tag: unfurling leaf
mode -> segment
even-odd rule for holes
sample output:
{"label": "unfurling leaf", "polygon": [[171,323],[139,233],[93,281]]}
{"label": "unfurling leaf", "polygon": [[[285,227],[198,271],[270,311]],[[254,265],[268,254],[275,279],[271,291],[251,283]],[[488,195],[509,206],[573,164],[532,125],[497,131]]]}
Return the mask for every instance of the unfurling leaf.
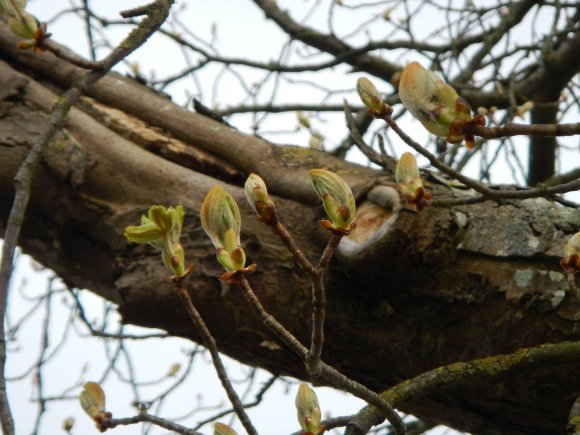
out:
{"label": "unfurling leaf", "polygon": [[140,226],[130,226],[125,229],[124,234],[128,241],[138,243],[147,243],[161,251],[164,264],[171,272],[178,276],[183,275],[185,271],[184,251],[179,241],[182,230],[184,215],[183,207],[180,205],[174,208],[155,205],[148,210],[147,216],[142,216]]}

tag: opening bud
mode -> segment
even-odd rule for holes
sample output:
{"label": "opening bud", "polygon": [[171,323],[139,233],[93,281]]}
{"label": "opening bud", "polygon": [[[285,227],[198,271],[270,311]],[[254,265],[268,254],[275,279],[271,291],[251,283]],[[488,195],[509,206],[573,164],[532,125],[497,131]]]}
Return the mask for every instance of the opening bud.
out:
{"label": "opening bud", "polygon": [[237,432],[234,430],[229,426],[225,424],[217,422],[215,422],[214,425],[214,431],[213,435],[237,435]]}
{"label": "opening bud", "polygon": [[357,80],[357,92],[359,96],[371,115],[378,116],[385,111],[390,111],[390,107],[383,101],[382,97],[373,83],[369,79],[362,77]]}
{"label": "opening bud", "polygon": [[232,272],[242,270],[245,264],[245,253],[242,248],[240,242],[241,218],[238,206],[233,197],[218,186],[214,186],[209,191],[202,205],[200,215],[203,228],[215,247],[217,252],[217,259],[228,272]]}
{"label": "opening bud", "polygon": [[317,397],[314,391],[307,384],[303,383],[299,387],[295,400],[295,404],[297,411],[297,417],[300,425],[305,434],[302,435],[312,435],[324,432],[324,428],[321,424],[321,412],[319,406]]}
{"label": "opening bud", "polygon": [[262,178],[252,172],[244,184],[244,192],[248,202],[252,208],[257,214],[260,220],[269,224],[275,224],[277,221],[275,210],[275,206],[268,194],[266,185]]}
{"label": "opening bud", "polygon": [[93,419],[105,412],[105,394],[100,385],[95,382],[86,382],[83,386],[83,390],[80,395],[79,399],[82,409]]}
{"label": "opening bud", "polygon": [[105,394],[99,384],[94,382],[86,382],[83,386],[83,390],[79,397],[80,404],[84,411],[92,418],[95,423],[97,428],[102,432],[106,431],[107,427],[105,424],[104,420],[112,418],[112,413],[105,411]]}
{"label": "opening bud", "polygon": [[397,164],[395,176],[401,192],[405,197],[407,201],[407,205],[412,209],[420,211],[426,206],[430,204],[432,198],[431,194],[425,191],[415,157],[410,152],[404,152]]}
{"label": "opening bud", "polygon": [[354,219],[356,211],[356,206],[353,194],[347,183],[339,176],[332,172],[324,169],[314,169],[309,171],[313,187],[318,196],[322,199],[324,208],[332,223],[333,228],[338,229],[347,230]]}
{"label": "opening bud", "polygon": [[466,100],[460,97],[452,86],[446,83],[435,73],[423,67],[417,62],[412,62],[402,70],[399,86],[399,95],[403,103],[415,118],[419,120],[426,129],[433,134],[446,139],[449,143],[459,143],[465,139],[464,128],[473,119],[470,107]]}
{"label": "opening bud", "polygon": [[147,216],[142,216],[140,226],[130,226],[125,229],[124,234],[128,241],[138,243],[147,243],[161,251],[164,264],[171,272],[178,276],[183,274],[185,270],[184,251],[182,246],[179,241],[182,232],[183,220],[185,214],[181,205],[174,208],[170,207],[166,208],[162,206],[155,205],[149,208]]}
{"label": "opening bud", "polygon": [[171,365],[166,375],[166,377],[173,377],[178,373],[181,368],[181,364],[179,363],[175,363]]}

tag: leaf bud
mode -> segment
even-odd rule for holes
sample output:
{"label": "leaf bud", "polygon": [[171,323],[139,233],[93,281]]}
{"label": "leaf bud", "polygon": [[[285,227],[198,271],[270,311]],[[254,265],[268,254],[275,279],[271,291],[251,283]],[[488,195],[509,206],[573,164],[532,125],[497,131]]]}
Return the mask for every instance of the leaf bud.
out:
{"label": "leaf bud", "polygon": [[317,434],[321,428],[321,412],[319,406],[317,397],[314,391],[307,384],[303,383],[299,386],[295,401],[295,405],[297,410],[297,417],[302,430],[307,434]]}
{"label": "leaf bud", "polygon": [[178,373],[181,368],[181,364],[177,363],[175,363],[171,365],[166,375],[166,377],[173,377]]}
{"label": "leaf bud", "polygon": [[237,432],[234,430],[229,426],[225,424],[217,422],[215,422],[214,425],[214,431],[213,435],[237,435]]}
{"label": "leaf bud", "polygon": [[307,129],[310,129],[311,126],[309,118],[305,115],[303,111],[298,111],[297,110],[296,115],[299,125]]}
{"label": "leaf bud", "polygon": [[218,186],[213,186],[206,196],[202,205],[200,214],[203,229],[211,240],[217,252],[217,259],[228,272],[232,272],[242,270],[245,264],[245,253],[241,247],[240,239],[241,223],[241,218],[238,206],[233,197]]}
{"label": "leaf bud", "polygon": [[82,409],[93,419],[105,411],[105,394],[100,385],[95,382],[86,382],[83,386],[83,390],[80,395],[79,399]]}
{"label": "leaf bud", "polygon": [[430,204],[431,194],[425,191],[415,157],[410,152],[404,152],[399,161],[398,161],[395,174],[396,180],[402,193],[407,200],[407,205],[411,208],[421,211],[425,206]]}
{"label": "leaf bud", "polygon": [[254,173],[251,173],[245,183],[244,188],[244,192],[248,202],[252,208],[257,214],[260,220],[270,224],[274,224],[278,222],[275,213],[275,207],[274,203],[270,198],[268,194],[266,185],[263,179]]}
{"label": "leaf bud", "polygon": [[349,186],[341,177],[330,171],[323,169],[312,169],[309,173],[314,190],[322,200],[324,208],[335,229],[347,229],[354,219],[356,211],[356,206],[353,194]]}
{"label": "leaf bud", "polygon": [[417,62],[413,62],[405,67],[401,75],[399,86],[399,95],[403,103],[415,118],[419,120],[426,129],[433,134],[446,139],[449,143],[460,143],[464,138],[463,128],[473,119],[470,107],[466,100],[460,97],[452,86],[446,83],[433,72],[423,67]]}
{"label": "leaf bud", "polygon": [[368,110],[371,115],[378,116],[386,110],[390,110],[390,108],[383,100],[381,95],[373,83],[365,77],[362,77],[357,80],[357,92],[361,100]]}
{"label": "leaf bud", "polygon": [[63,422],[62,427],[64,431],[70,433],[70,432],[74,426],[75,422],[75,420],[73,417],[69,416],[70,417],[65,418]]}

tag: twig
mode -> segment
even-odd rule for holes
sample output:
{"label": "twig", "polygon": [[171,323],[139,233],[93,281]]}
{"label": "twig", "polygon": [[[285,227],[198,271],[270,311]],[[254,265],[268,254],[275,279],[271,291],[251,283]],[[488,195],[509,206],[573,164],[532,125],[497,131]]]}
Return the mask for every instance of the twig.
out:
{"label": "twig", "polygon": [[51,140],[62,124],[71,107],[88,88],[105,75],[107,71],[145,42],[161,25],[168,15],[169,8],[173,5],[173,0],[159,0],[149,16],[143,19],[139,26],[132,31],[103,61],[103,68],[88,73],[79,79],[57,102],[54,107],[48,123],[34,144],[18,170],[14,179],[15,189],[15,198],[6,225],[0,270],[0,418],[4,435],[14,435],[14,423],[6,392],[5,374],[6,354],[6,346],[4,326],[4,319],[8,295],[8,290],[15,250],[27,207],[30,197],[32,176],[39,162],[45,147]]}
{"label": "twig", "polygon": [[134,417],[114,419],[116,418],[102,419],[100,423],[102,424],[104,428],[114,428],[121,425],[130,425],[143,422],[147,422],[182,435],[203,435],[200,433],[173,422],[147,413],[144,408]]}
{"label": "twig", "polygon": [[[278,375],[274,375],[268,380],[264,384],[256,394],[254,401],[244,404],[244,408],[246,409],[254,407],[261,403],[266,392],[274,385],[275,381],[279,379]],[[198,422],[194,429],[198,429],[206,424],[219,419],[235,411],[234,409],[227,409],[223,411],[208,418]]]}
{"label": "twig", "polygon": [[215,370],[222,385],[237,415],[249,435],[259,435],[255,429],[229,379],[220,357],[216,342],[199,313],[195,307],[188,293],[184,282],[186,275],[174,278],[174,282],[179,296],[190,318],[197,330],[210,353]]}
{"label": "twig", "polygon": [[534,136],[571,136],[580,134],[580,123],[560,124],[520,124],[508,122],[505,125],[496,127],[488,127],[477,125],[473,127],[473,134],[487,139],[491,139],[515,136],[519,135]]}
{"label": "twig", "polygon": [[[381,414],[386,417],[393,426],[397,435],[402,435],[406,433],[406,428],[401,418],[396,412],[388,401],[383,400],[378,394],[370,390],[357,382],[350,379],[322,361],[320,362],[321,370],[320,376],[329,383],[337,388],[350,393],[360,398],[378,409]],[[266,311],[253,291],[248,281],[243,275],[237,279],[236,283],[241,289],[245,297],[262,321],[265,326],[269,329],[288,347],[304,361],[306,360],[309,350],[304,346],[270,314]]]}
{"label": "twig", "polygon": [[315,275],[312,280],[312,323],[311,344],[306,361],[307,368],[311,376],[318,377],[321,372],[321,355],[324,339],[324,327],[326,299],[324,281],[324,275],[329,263],[341,240],[344,235],[337,232],[333,232],[321,257]]}

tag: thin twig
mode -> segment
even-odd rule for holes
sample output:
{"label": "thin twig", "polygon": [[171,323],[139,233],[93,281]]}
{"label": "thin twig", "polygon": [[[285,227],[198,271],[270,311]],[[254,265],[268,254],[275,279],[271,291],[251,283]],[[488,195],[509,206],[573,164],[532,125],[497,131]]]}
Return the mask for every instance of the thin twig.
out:
{"label": "thin twig", "polygon": [[508,122],[505,125],[496,127],[487,127],[478,125],[474,126],[473,131],[475,135],[487,139],[491,139],[515,136],[519,135],[532,136],[571,136],[580,134],[580,123],[560,124],[520,124]]}
{"label": "thin twig", "polygon": [[174,280],[178,294],[192,322],[196,328],[211,356],[213,364],[219,379],[237,415],[249,435],[259,435],[255,429],[229,379],[220,357],[216,342],[199,313],[193,304],[185,286],[184,277],[179,277]]}
{"label": "thin twig", "polygon": [[153,424],[176,433],[184,435],[202,435],[201,433],[165,419],[149,414],[144,410],[140,410],[142,411],[134,417],[124,418],[118,418],[102,419],[101,424],[106,428],[114,428],[123,425],[130,425],[145,422]]}
{"label": "thin twig", "polygon": [[312,323],[311,344],[306,361],[307,368],[310,375],[316,377],[320,376],[321,370],[321,356],[324,339],[324,327],[326,299],[324,281],[324,275],[329,263],[341,240],[344,235],[337,232],[333,232],[321,257],[315,275],[312,280]]}
{"label": "thin twig", "polygon": [[[406,428],[401,418],[393,408],[389,402],[384,400],[376,393],[370,390],[357,382],[350,379],[322,361],[321,362],[321,377],[336,388],[346,391],[363,400],[380,410],[379,412],[386,417],[393,426],[397,435],[402,435],[406,433]],[[274,333],[288,347],[304,361],[306,360],[309,350],[304,346],[270,314],[266,311],[252,289],[246,277],[242,276],[235,282],[241,289],[245,297],[262,321],[264,325]]]}

